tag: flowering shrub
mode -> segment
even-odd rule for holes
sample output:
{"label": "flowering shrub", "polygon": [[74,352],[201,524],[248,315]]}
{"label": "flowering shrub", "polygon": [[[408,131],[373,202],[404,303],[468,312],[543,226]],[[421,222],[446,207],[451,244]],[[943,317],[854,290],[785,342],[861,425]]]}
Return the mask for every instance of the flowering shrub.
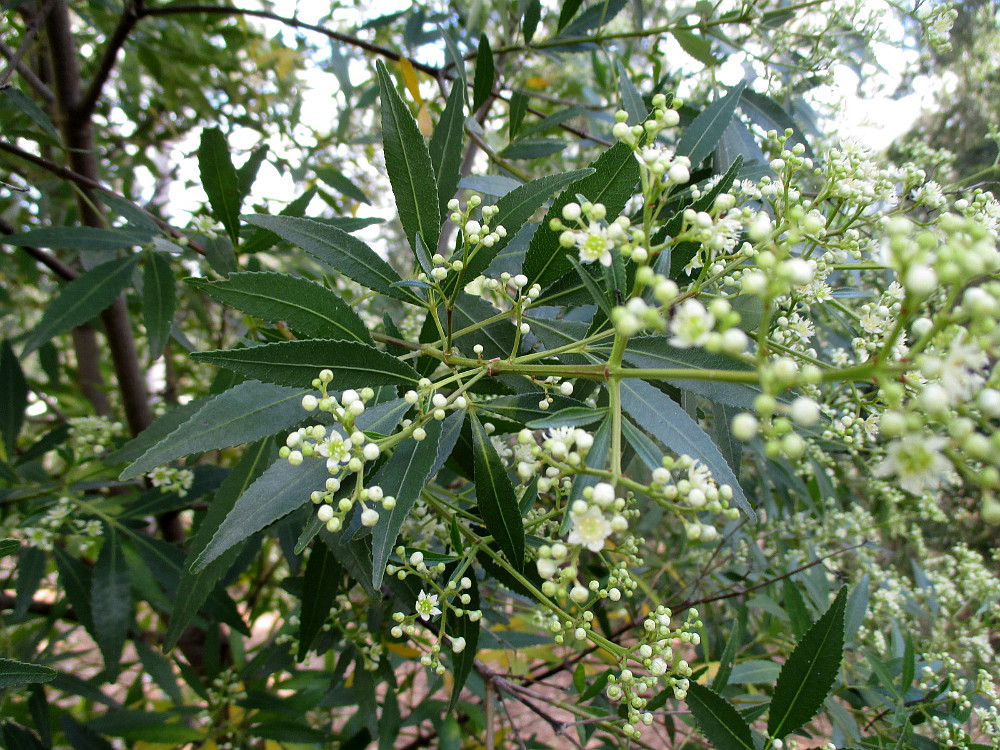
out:
{"label": "flowering shrub", "polygon": [[[353,234],[365,224],[302,217],[311,196],[284,212],[239,214],[254,176],[234,167],[221,131],[205,130],[198,156],[213,221],[200,216],[177,244],[147,235],[145,251],[108,259],[67,284],[16,353],[5,341],[0,357],[13,417],[4,417],[3,556],[17,558],[8,656],[0,660],[0,688],[17,687],[1,737],[7,747],[53,745],[49,698],[77,695],[115,710],[61,709],[60,737],[74,747],[107,746],[105,737],[175,746],[379,746],[502,742],[501,725],[516,743],[729,748],[1000,747],[995,605],[1000,589],[992,525],[1000,521],[1000,278],[1000,204],[990,192],[946,189],[915,162],[890,167],[861,145],[807,140],[788,112],[743,82],[694,107],[617,66],[620,104],[594,134],[607,141],[585,166],[544,162],[534,180],[492,149],[470,115],[495,101],[493,52],[481,38],[471,90],[455,78],[441,113],[431,117],[410,61],[400,67],[412,110],[384,62],[375,68],[385,170],[398,214],[402,252],[388,254]],[[109,305],[129,283],[141,258],[144,325],[160,353],[171,335],[191,350],[185,372],[213,383],[124,440],[124,426],[101,416],[72,417],[47,432],[22,424],[35,367],[26,357]],[[250,321],[237,334],[187,336],[170,326],[177,294],[162,242],[175,252],[202,241],[209,265],[187,280],[184,295]],[[83,680],[59,643],[65,634],[95,642],[102,669]],[[466,133],[505,171],[461,180]],[[953,10],[915,11],[934,45],[944,44]],[[822,20],[803,13],[764,41],[796,39]],[[692,28],[671,31],[690,54],[709,43]],[[554,39],[604,28],[604,21],[575,29],[560,18]],[[39,229],[12,239],[26,247],[45,240]],[[769,47],[751,34],[745,46],[767,59]],[[751,18],[719,16],[738,29]]]}

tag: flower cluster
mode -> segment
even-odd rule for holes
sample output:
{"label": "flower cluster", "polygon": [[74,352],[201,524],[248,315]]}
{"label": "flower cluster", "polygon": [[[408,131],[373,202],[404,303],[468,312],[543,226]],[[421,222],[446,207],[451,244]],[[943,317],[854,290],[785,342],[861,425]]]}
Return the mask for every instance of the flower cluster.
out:
{"label": "flower cluster", "polygon": [[110,451],[116,439],[124,434],[124,425],[119,422],[114,422],[103,416],[72,417],[68,421],[69,429],[68,444],[73,451],[75,457],[80,461],[98,458]]}
{"label": "flower cluster", "polygon": [[[646,708],[653,694],[660,685],[672,691],[677,700],[685,700],[693,671],[687,661],[678,655],[677,647],[696,646],[700,643],[700,635],[695,631],[703,626],[696,609],[689,610],[685,621],[679,627],[671,627],[673,614],[669,608],[660,605],[644,619],[641,639],[631,650],[618,675],[609,677],[606,695],[610,701],[621,703],[626,712],[626,722],[623,727],[626,735],[636,740],[642,737],[637,725],[651,726],[654,717]],[[642,669],[629,668],[633,661]]]}
{"label": "flower cluster", "polygon": [[443,561],[429,565],[425,560],[425,553],[418,550],[407,553],[407,549],[401,546],[395,550],[399,563],[387,565],[386,572],[402,581],[411,576],[421,579],[431,591],[424,589],[420,591],[414,604],[414,611],[411,615],[401,611],[393,612],[392,619],[394,623],[389,634],[397,640],[406,636],[424,652],[420,660],[422,665],[431,668],[438,674],[443,674],[446,668],[441,662],[442,644],[447,644],[452,654],[458,654],[465,649],[467,642],[463,636],[449,634],[449,628],[456,630],[454,623],[457,618],[465,618],[474,623],[479,621],[483,615],[482,611],[471,607],[474,583],[468,576],[452,577],[442,586],[437,583],[436,577],[444,573],[447,567]]}
{"label": "flower cluster", "polygon": [[180,497],[186,497],[194,479],[194,473],[189,469],[165,466],[160,466],[148,473],[147,477],[153,486],[166,493],[175,493]]}
{"label": "flower cluster", "polygon": [[[374,391],[368,387],[360,391],[346,390],[337,398],[327,390],[333,379],[332,370],[322,370],[312,385],[320,390],[320,397],[308,393],[302,400],[302,406],[308,412],[320,411],[330,414],[338,423],[331,429],[322,424],[316,424],[291,432],[279,452],[280,457],[297,467],[309,456],[324,459],[330,476],[325,483],[325,488],[311,493],[310,499],[317,507],[317,517],[331,533],[340,530],[347,515],[356,505],[360,507],[360,521],[363,526],[372,527],[378,522],[380,514],[367,503],[380,504],[386,511],[395,507],[395,497],[385,494],[379,485],[364,486],[364,466],[378,460],[382,453],[379,441],[369,440],[362,430],[356,428],[355,420],[365,412],[366,404],[374,398]],[[357,476],[353,486],[347,481],[350,475]]]}

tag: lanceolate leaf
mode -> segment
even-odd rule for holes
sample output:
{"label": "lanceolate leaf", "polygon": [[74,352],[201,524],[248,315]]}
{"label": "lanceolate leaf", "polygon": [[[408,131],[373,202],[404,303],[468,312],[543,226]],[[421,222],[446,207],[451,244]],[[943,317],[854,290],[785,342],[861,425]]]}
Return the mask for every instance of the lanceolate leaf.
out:
{"label": "lanceolate leaf", "polygon": [[549,228],[548,223],[552,218],[561,217],[562,207],[575,200],[577,192],[593,202],[604,204],[607,210],[607,218],[610,222],[620,213],[631,196],[639,179],[639,167],[632,150],[620,142],[600,156],[593,165],[594,173],[573,185],[557,197],[538,230],[534,234],[526,255],[523,269],[530,283],[540,283],[543,288],[569,271],[571,267],[566,257],[568,251],[560,246],[557,233]]}
{"label": "lanceolate leaf", "polygon": [[450,454],[459,436],[464,415],[462,411],[454,411],[444,422],[432,421],[426,425],[426,438],[419,442],[409,440],[397,448],[390,458],[377,473],[372,483],[382,487],[385,494],[394,496],[397,501],[391,511],[380,511],[379,523],[372,529],[373,586],[377,589],[381,586],[386,563],[395,546],[396,539],[404,522],[420,493]]}
{"label": "lanceolate leaf", "polygon": [[209,396],[200,398],[174,407],[156,419],[153,423],[137,436],[115,451],[108,455],[105,459],[106,464],[110,466],[134,461],[152,448],[164,438],[189,419],[214,397]]}
{"label": "lanceolate leaf", "polygon": [[131,248],[148,242],[152,238],[152,233],[134,228],[122,229],[106,229],[81,226],[45,227],[16,234],[5,236],[3,240],[5,244],[27,247],[37,247],[63,250],[92,251],[110,251]]}
{"label": "lanceolate leaf", "polygon": [[525,539],[523,527],[514,490],[504,466],[495,449],[490,438],[475,413],[470,413],[474,456],[474,473],[478,504],[485,526],[515,569],[522,570],[524,566]]}
{"label": "lanceolate leaf", "polygon": [[493,227],[503,225],[507,231],[507,235],[489,249],[482,245],[469,261],[463,274],[463,278],[468,279],[474,278],[482,273],[515,235],[522,226],[555,192],[575,183],[593,174],[595,169],[588,168],[546,176],[517,187],[501,197],[497,203],[498,212],[492,223]]}
{"label": "lanceolate leaf", "polygon": [[117,296],[129,283],[133,268],[140,256],[136,254],[102,264],[85,273],[62,288],[58,296],[51,304],[27,341],[22,352],[22,356],[32,352],[51,338],[89,321],[113,303]]}
{"label": "lanceolate leaf", "polygon": [[326,620],[338,592],[337,583],[341,577],[342,566],[326,544],[316,543],[311,546],[311,550],[304,574],[304,587],[301,602],[298,659],[304,659]]}
{"label": "lanceolate leaf", "polygon": [[0,437],[3,441],[8,459],[12,459],[15,454],[16,439],[23,424],[28,392],[27,383],[17,358],[9,342],[5,340],[0,345]]}
{"label": "lanceolate leaf", "polygon": [[[716,369],[726,371],[750,371],[749,366],[740,361],[721,354],[714,354],[701,349],[680,349],[670,346],[662,335],[631,338],[623,358],[629,365],[640,368]],[[751,409],[759,390],[744,384],[723,382],[716,380],[700,380],[675,378],[668,381],[671,385],[705,396],[713,401],[744,409]]]}
{"label": "lanceolate leaf", "polygon": [[363,242],[344,231],[335,227],[309,219],[286,216],[251,215],[243,218],[249,223],[269,230],[302,249],[340,273],[370,289],[397,299],[411,300],[411,295],[392,284],[401,280],[399,276],[388,264]]}
{"label": "lanceolate leaf", "polygon": [[473,112],[477,111],[484,104],[491,94],[495,75],[495,70],[493,56],[488,37],[484,34],[481,36],[476,57],[476,61],[473,91]]}
{"label": "lanceolate leaf", "polygon": [[638,90],[633,83],[621,61],[615,60],[619,81],[619,90],[621,95],[623,108],[628,114],[628,124],[635,125],[644,122],[649,112]]}
{"label": "lanceolate leaf", "polygon": [[[267,251],[281,240],[280,236],[267,229],[258,226],[253,232],[241,245],[241,251],[245,254],[250,254]],[[279,216],[296,217],[302,217],[317,191],[314,186],[291,202],[280,212]],[[337,227],[343,229],[344,227]]]}
{"label": "lanceolate leaf", "polygon": [[[468,617],[455,618],[450,627],[452,636],[465,638],[465,648],[456,653],[452,650],[452,663],[453,685],[448,714],[451,714],[456,706],[462,690],[472,670],[477,653],[481,626],[481,621],[472,622]],[[468,610],[480,609],[480,599],[477,580],[474,575],[469,575],[472,587],[465,591],[470,597],[469,605],[462,605]]]}
{"label": "lanceolate leaf", "polygon": [[700,728],[715,750],[755,750],[750,728],[733,706],[712,690],[692,681],[688,688],[686,700]]}
{"label": "lanceolate leaf", "polygon": [[284,321],[291,330],[306,337],[339,338],[372,344],[370,333],[355,311],[336,293],[314,282],[286,274],[271,272],[246,272],[233,274],[222,280],[188,279],[187,283],[203,291],[215,299],[251,315],[270,322]]}
{"label": "lanceolate leaf", "polygon": [[159,252],[149,252],[146,258],[143,281],[143,320],[148,337],[151,360],[157,359],[161,354],[168,339],[173,321],[176,298],[176,290],[174,278],[169,263]]}
{"label": "lanceolate leaf", "polygon": [[94,629],[94,635],[102,654],[106,668],[114,673],[121,656],[131,615],[131,604],[130,579],[116,530],[106,525],[103,544],[93,572],[91,595],[91,613]]}
{"label": "lanceolate leaf", "polygon": [[268,344],[249,348],[196,353],[191,356],[195,359],[224,367],[262,381],[295,387],[309,384],[323,368],[330,369],[334,374],[333,387],[338,390],[368,386],[410,384],[419,381],[419,375],[413,368],[382,351],[361,343],[339,340],[316,339]]}
{"label": "lanceolate leaf", "polygon": [[429,146],[430,159],[436,171],[437,179],[438,206],[441,217],[446,215],[448,201],[455,196],[461,175],[465,113],[465,86],[459,79],[453,85],[444,110],[432,136]]}
{"label": "lanceolate leaf", "polygon": [[845,608],[847,600],[847,589],[843,586],[829,608],[804,635],[783,666],[777,680],[768,718],[768,734],[779,740],[799,728],[816,715],[833,685],[843,657]]}
{"label": "lanceolate leaf", "polygon": [[195,535],[185,562],[174,600],[174,605],[164,643],[165,650],[172,649],[200,609],[208,599],[218,582],[230,567],[243,547],[243,543],[239,542],[216,559],[198,573],[192,573],[190,569],[193,562],[207,546],[214,534],[242,494],[276,458],[273,440],[268,439],[255,444],[246,451],[240,461],[218,489]]}
{"label": "lanceolate leaf", "polygon": [[435,175],[427,146],[408,108],[399,96],[384,64],[379,60],[376,65],[380,87],[382,106],[382,132],[386,166],[403,229],[411,246],[415,245],[415,235],[420,234],[427,248],[436,248],[441,224],[441,219]]}
{"label": "lanceolate leaf", "polygon": [[203,188],[208,196],[213,216],[222,223],[234,245],[238,244],[239,239],[240,185],[238,174],[232,162],[227,142],[221,130],[217,128],[210,128],[203,131],[198,153],[199,166]]}
{"label": "lanceolate leaf", "polygon": [[306,460],[301,466],[292,466],[287,460],[279,460],[267,469],[239,498],[230,512],[219,526],[208,545],[195,559],[190,569],[198,574],[214,560],[238,543],[307,503],[313,490],[322,489],[329,474],[324,459]]}
{"label": "lanceolate leaf", "polygon": [[50,681],[56,677],[58,673],[54,670],[45,666],[17,661],[12,659],[0,658],[0,689],[15,687],[22,684],[46,682]]}
{"label": "lanceolate leaf", "polygon": [[686,129],[677,147],[677,153],[689,157],[693,166],[698,166],[715,148],[729,124],[739,103],[741,95],[747,83],[743,81],[736,85],[724,96],[702,111]]}
{"label": "lanceolate leaf", "polygon": [[242,383],[215,397],[187,421],[151,448],[120,474],[122,479],[133,478],[175,459],[195,453],[218,449],[255,441],[284,429],[301,420],[306,415],[301,406],[301,400],[306,391],[301,388],[284,387],[250,380]]}
{"label": "lanceolate leaf", "polygon": [[634,379],[626,379],[621,382],[621,401],[623,409],[631,416],[636,423],[668,448],[680,454],[686,454],[702,462],[711,472],[714,479],[720,484],[729,484],[733,491],[733,503],[748,516],[751,521],[756,521],[756,515],[748,503],[741,487],[733,471],[707,433],[675,402],[663,392],[643,381]]}
{"label": "lanceolate leaf", "polygon": [[266,158],[268,153],[268,146],[264,145],[254,149],[241,167],[237,171],[239,194],[240,203],[244,200],[250,192],[255,181],[260,167]]}

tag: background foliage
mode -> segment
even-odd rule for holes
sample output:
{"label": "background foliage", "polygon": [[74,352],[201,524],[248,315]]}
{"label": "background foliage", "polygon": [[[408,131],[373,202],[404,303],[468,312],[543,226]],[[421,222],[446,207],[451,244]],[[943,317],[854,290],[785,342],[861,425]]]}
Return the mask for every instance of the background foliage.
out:
{"label": "background foliage", "polygon": [[[996,601],[997,440],[997,202],[982,190],[996,175],[996,6],[960,5],[955,35],[949,6],[829,2],[661,3],[416,3],[384,17],[341,3],[307,21],[277,5],[8,0],[0,52],[1,195],[0,344],[0,686],[2,747],[699,747],[1000,747]],[[814,97],[838,65],[868,78],[890,48],[905,48],[942,85],[941,102],[886,159],[826,140]],[[324,459],[350,441],[341,464]]]}

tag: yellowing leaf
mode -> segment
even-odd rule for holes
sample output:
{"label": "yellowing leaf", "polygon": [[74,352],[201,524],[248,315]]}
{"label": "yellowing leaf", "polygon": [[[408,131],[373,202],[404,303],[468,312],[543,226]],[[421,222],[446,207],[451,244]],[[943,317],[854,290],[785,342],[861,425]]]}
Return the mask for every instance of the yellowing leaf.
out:
{"label": "yellowing leaf", "polygon": [[399,63],[405,86],[417,104],[422,105],[423,101],[419,88],[415,69],[407,58],[401,58]]}
{"label": "yellowing leaf", "polygon": [[526,87],[534,89],[546,89],[549,85],[549,81],[545,78],[538,76],[532,76],[526,80]]}
{"label": "yellowing leaf", "polygon": [[426,103],[422,103],[419,108],[419,110],[416,118],[418,127],[422,135],[429,137],[433,132],[433,126]]}

